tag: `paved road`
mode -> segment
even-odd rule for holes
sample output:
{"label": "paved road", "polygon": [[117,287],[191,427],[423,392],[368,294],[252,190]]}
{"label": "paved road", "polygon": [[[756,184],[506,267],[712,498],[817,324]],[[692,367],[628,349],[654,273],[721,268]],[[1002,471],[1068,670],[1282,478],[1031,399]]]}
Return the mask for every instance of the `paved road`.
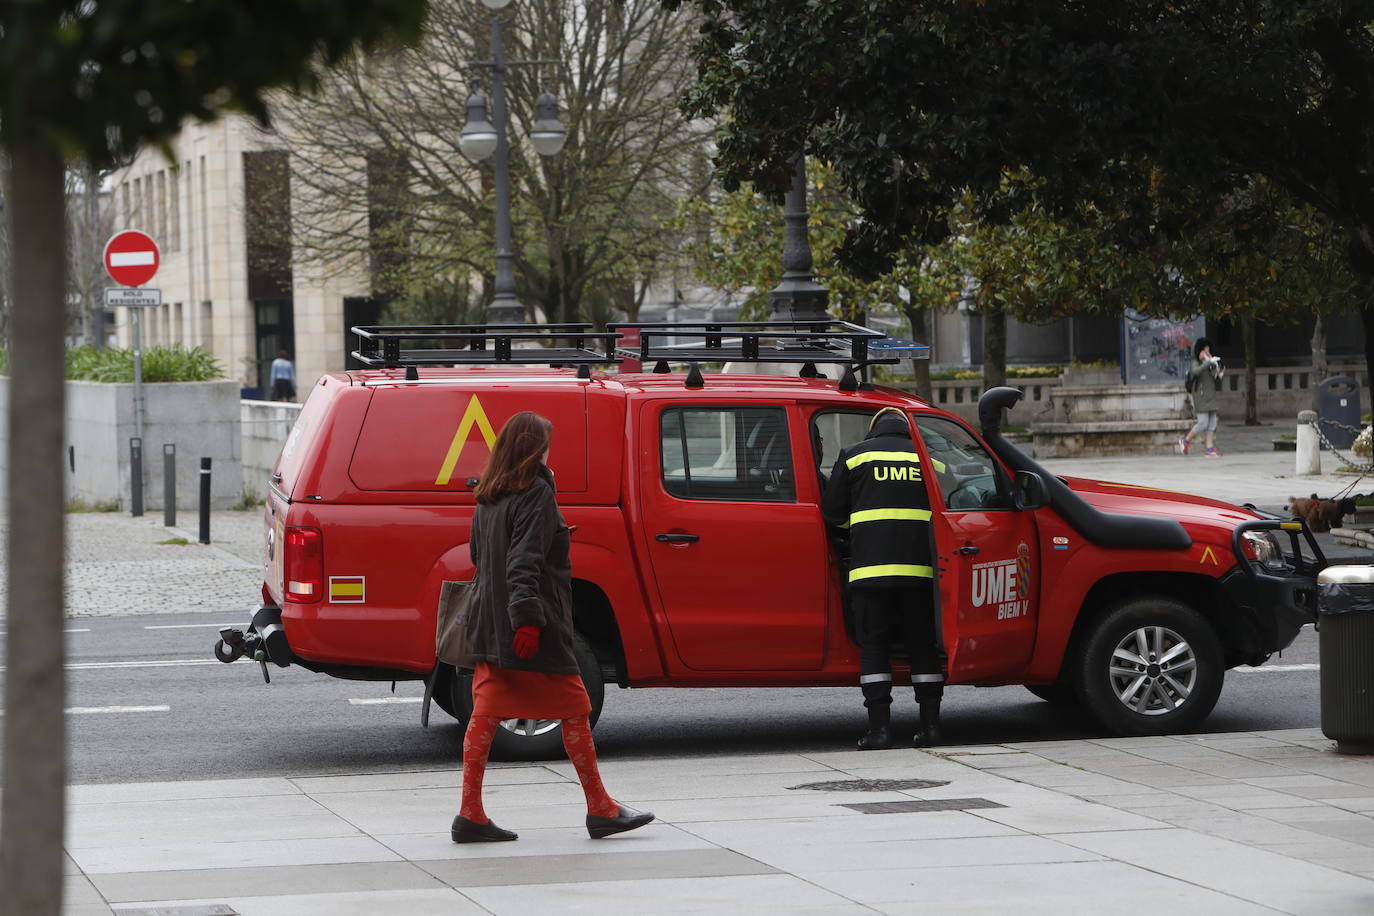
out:
{"label": "paved road", "polygon": [[[93,783],[280,775],[341,774],[431,768],[457,762],[462,739],[457,725],[436,707],[428,731],[418,725],[421,683],[400,683],[392,703],[389,683],[345,682],[294,668],[272,670],[273,684],[263,685],[257,664],[245,661],[223,666],[208,654],[220,624],[242,624],[241,613],[165,614],[69,621],[69,692],[72,783]],[[765,689],[611,690],[597,736],[604,755],[620,759],[848,749],[860,730],[863,714],[855,691],[829,688]],[[1308,629],[1273,669],[1230,672],[1220,704],[1203,728],[1214,732],[1309,727],[1319,724],[1316,636]],[[946,702],[949,742],[975,744],[1101,736],[1083,717],[1037,700],[1018,686],[992,689],[952,688]],[[915,728],[915,709],[900,691],[897,709],[898,732]]]}

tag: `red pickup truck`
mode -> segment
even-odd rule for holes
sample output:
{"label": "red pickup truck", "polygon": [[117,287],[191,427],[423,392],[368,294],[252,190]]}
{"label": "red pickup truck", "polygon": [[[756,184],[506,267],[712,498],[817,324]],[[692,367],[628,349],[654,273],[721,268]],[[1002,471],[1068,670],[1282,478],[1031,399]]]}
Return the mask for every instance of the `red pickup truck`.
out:
{"label": "red pickup truck", "polygon": [[[435,661],[435,616],[441,582],[473,577],[468,545],[475,483],[497,429],[518,410],[537,410],[555,424],[550,462],[572,538],[575,617],[583,676],[598,714],[607,682],[623,687],[848,686],[856,684],[860,653],[848,634],[841,584],[843,557],[818,510],[824,477],[840,448],[863,437],[871,414],[890,405],[907,412],[931,491],[941,630],[949,684],[1022,685],[1049,701],[1080,703],[1113,735],[1149,735],[1193,729],[1214,708],[1228,667],[1258,664],[1290,643],[1315,612],[1315,574],[1326,562],[1303,525],[1211,499],[1139,485],[1055,477],[1002,436],[998,424],[1021,392],[993,388],[980,401],[981,432],[905,392],[861,383],[850,370],[837,382],[807,364],[801,377],[666,371],[606,374],[559,350],[544,357],[562,368],[502,364],[532,356],[488,328],[449,329],[469,350],[403,350],[374,328],[360,353],[383,367],[325,375],[311,391],[272,475],[265,513],[266,562],[261,605],[247,630],[225,629],[215,653],[224,662],[242,657],[345,678],[426,681],[426,700],[463,720],[470,703],[467,674]],[[498,754],[532,759],[562,753],[557,721],[510,720],[499,736]],[[735,356],[760,356],[747,337]],[[427,368],[446,358],[459,366]]]}

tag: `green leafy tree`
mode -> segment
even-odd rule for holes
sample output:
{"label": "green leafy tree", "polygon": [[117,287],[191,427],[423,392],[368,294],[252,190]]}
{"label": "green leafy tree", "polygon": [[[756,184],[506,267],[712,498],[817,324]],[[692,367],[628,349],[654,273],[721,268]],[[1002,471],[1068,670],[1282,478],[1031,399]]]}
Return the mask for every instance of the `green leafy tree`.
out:
{"label": "green leafy tree", "polygon": [[[782,5],[766,0],[691,0],[704,19],[697,47],[699,79],[686,104],[691,114],[722,116],[716,161],[728,188],[747,180],[771,192],[785,189],[789,161],[799,148],[831,163],[866,218],[847,234],[843,257],[867,273],[878,273],[915,238],[926,243],[944,237],[965,193],[992,200],[987,218],[1009,218],[1026,202],[999,194],[1006,172],[1026,169],[1036,177],[1038,206],[1073,220],[1086,200],[1118,215],[1110,234],[1125,246],[1187,232],[1186,221],[1154,220],[1160,195],[1173,195],[1208,212],[1260,177],[1325,218],[1340,235],[1349,263],[1360,276],[1374,275],[1374,194],[1367,164],[1374,153],[1374,7],[1369,0],[1121,0],[1111,3],[933,0],[919,2],[826,0]],[[1367,352],[1374,351],[1374,309],[1360,297]],[[1181,218],[1188,208],[1173,204],[1163,212]]]}
{"label": "green leafy tree", "polygon": [[9,153],[9,189],[5,199],[11,246],[8,518],[25,520],[24,537],[9,537],[4,736],[5,789],[0,817],[0,914],[55,916],[61,910],[64,800],[63,542],[63,358],[66,276],[64,170],[72,160],[97,169],[145,144],[165,144],[187,118],[207,120],[232,107],[266,120],[265,92],[272,87],[310,88],[323,68],[352,50],[356,43],[415,37],[424,18],[424,0],[236,0],[232,3],[189,3],[182,0],[24,0],[0,4],[0,145]]}
{"label": "green leafy tree", "polygon": [[[905,251],[883,274],[860,277],[837,259],[836,252],[860,212],[839,186],[833,169],[811,160],[807,161],[809,232],[817,281],[830,292],[830,312],[851,321],[863,314],[901,314],[906,320],[915,340],[929,344],[931,311],[956,303],[964,281],[947,252],[937,248]],[[686,201],[680,207],[679,226],[689,240],[685,247],[698,278],[712,287],[742,295],[741,314],[747,318],[765,318],[770,312],[770,292],[781,281],[784,232],[781,211],[776,202],[747,185],[732,192]],[[926,360],[912,360],[919,393],[929,398],[929,372]]]}

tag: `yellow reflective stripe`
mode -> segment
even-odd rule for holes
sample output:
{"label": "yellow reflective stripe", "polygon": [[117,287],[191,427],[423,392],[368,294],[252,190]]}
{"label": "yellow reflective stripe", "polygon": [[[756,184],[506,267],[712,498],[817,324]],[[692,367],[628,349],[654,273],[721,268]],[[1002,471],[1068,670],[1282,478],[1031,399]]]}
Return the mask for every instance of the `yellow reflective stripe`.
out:
{"label": "yellow reflective stripe", "polygon": [[932,516],[931,510],[921,509],[887,508],[889,509],[879,509],[863,510],[851,513],[848,521],[851,525],[865,522],[887,520],[906,520],[929,521]]}
{"label": "yellow reflective stripe", "polygon": [[846,464],[847,468],[852,469],[861,464],[873,461],[892,461],[907,462],[919,464],[919,458],[915,453],[888,451],[873,451],[859,454],[847,459]]}
{"label": "yellow reflective stripe", "polygon": [[931,460],[937,472],[942,473],[946,471],[947,465],[942,461],[936,458],[932,458]]}
{"label": "yellow reflective stripe", "polygon": [[884,577],[905,577],[934,578],[933,567],[922,565],[894,564],[886,564],[855,568],[849,572],[849,581],[853,582],[871,578]]}

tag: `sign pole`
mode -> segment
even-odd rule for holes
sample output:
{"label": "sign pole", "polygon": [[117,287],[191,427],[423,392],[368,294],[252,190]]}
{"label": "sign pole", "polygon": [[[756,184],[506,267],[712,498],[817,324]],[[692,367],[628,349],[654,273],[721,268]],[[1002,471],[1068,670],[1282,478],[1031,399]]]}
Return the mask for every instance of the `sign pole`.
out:
{"label": "sign pole", "polygon": [[134,389],[135,435],[141,441],[144,437],[144,407],[141,364],[141,309],[131,309],[134,364]]}

